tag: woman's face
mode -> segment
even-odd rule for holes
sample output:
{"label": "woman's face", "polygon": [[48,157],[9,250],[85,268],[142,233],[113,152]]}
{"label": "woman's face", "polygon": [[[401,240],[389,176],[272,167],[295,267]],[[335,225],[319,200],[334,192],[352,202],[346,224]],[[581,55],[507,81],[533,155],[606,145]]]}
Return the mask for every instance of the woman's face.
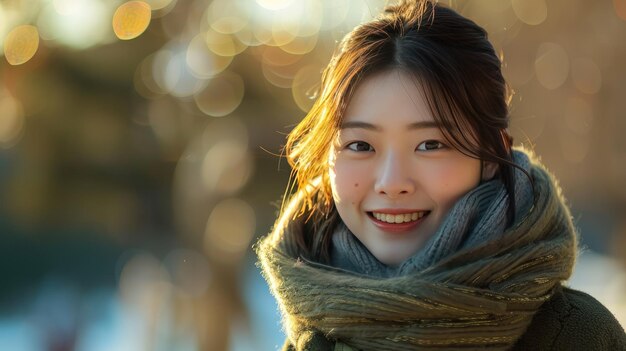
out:
{"label": "woman's face", "polygon": [[414,80],[399,71],[393,70],[374,75],[363,81],[358,87],[348,106],[342,125],[329,157],[329,174],[334,201],[340,216],[350,230],[379,261],[388,265],[397,265],[416,253],[436,231],[455,202],[466,193],[479,184],[481,161],[464,155],[447,144]]}

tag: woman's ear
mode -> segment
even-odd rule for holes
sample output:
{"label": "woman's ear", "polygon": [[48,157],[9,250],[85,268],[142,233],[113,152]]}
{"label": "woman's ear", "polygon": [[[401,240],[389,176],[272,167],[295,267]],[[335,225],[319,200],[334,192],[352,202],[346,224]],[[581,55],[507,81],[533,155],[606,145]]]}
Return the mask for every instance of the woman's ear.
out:
{"label": "woman's ear", "polygon": [[498,164],[494,162],[488,162],[484,161],[486,162],[482,162],[482,181],[487,181],[492,179],[495,175],[499,168]]}

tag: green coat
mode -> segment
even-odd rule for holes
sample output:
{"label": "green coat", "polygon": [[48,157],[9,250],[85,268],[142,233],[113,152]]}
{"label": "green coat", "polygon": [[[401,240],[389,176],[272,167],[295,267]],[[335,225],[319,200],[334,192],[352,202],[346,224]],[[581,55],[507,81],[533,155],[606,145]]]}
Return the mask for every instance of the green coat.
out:
{"label": "green coat", "polygon": [[[534,317],[525,334],[520,338],[512,349],[513,351],[524,350],[546,350],[617,351],[626,351],[626,334],[611,312],[593,297],[585,293],[567,288],[562,288],[557,291],[551,299],[544,303]],[[319,333],[313,333],[309,335],[301,337],[296,348],[287,341],[283,347],[282,351],[355,351],[341,343],[336,344]]]}

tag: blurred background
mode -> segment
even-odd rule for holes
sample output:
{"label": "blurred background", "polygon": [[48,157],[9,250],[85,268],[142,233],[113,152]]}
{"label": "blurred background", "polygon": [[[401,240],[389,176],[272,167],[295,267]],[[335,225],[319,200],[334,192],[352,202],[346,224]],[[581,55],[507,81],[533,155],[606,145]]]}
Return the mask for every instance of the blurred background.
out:
{"label": "blurred background", "polygon": [[[1,0],[0,11],[0,175],[0,350],[96,351],[101,350],[274,350],[283,342],[276,305],[258,271],[250,245],[271,229],[290,172],[287,163],[279,157],[285,136],[312,105],[323,67],[327,64],[339,40],[356,25],[376,16],[388,2],[383,0],[155,0],[124,2],[119,0]],[[505,76],[515,93],[511,106],[512,132],[517,143],[533,148],[560,180],[581,233],[583,250],[570,285],[596,296],[626,326],[626,117],[626,0],[462,0],[445,2],[483,26],[503,59]]]}

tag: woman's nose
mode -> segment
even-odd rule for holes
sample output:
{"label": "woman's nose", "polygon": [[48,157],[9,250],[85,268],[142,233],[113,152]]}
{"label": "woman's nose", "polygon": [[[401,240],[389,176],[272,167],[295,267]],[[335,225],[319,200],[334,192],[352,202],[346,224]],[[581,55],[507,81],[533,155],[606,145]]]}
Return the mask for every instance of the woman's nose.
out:
{"label": "woman's nose", "polygon": [[375,186],[375,190],[377,193],[386,195],[392,198],[395,198],[404,194],[412,194],[415,190],[415,183],[410,170],[409,160],[404,160],[397,156],[399,155],[390,154],[381,162]]}

